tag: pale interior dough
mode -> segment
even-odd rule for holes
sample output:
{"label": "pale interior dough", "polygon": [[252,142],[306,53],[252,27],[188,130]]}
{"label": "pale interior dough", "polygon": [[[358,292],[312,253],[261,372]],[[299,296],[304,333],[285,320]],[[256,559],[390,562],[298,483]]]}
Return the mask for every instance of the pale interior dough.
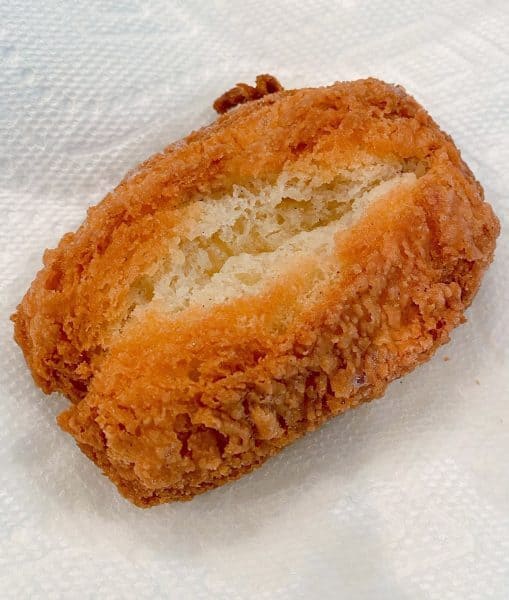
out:
{"label": "pale interior dough", "polygon": [[328,272],[336,233],[352,224],[370,203],[403,184],[412,183],[416,178],[415,170],[399,162],[373,160],[353,168],[337,170],[333,175],[316,175],[282,172],[273,184],[253,182],[249,187],[234,186],[230,194],[217,198],[201,198],[179,209],[179,225],[170,240],[167,257],[133,285],[133,309],[139,311],[153,305],[170,313],[176,313],[193,306],[207,307],[228,301],[240,296],[256,294],[285,271],[290,270],[304,260],[315,259],[317,267],[314,271],[318,279],[324,279]]}

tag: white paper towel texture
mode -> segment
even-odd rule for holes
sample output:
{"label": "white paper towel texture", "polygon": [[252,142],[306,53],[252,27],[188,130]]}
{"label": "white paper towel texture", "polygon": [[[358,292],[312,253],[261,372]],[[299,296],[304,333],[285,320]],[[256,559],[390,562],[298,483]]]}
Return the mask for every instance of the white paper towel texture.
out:
{"label": "white paper towel texture", "polygon": [[[209,2],[114,0],[2,2],[0,6],[0,462],[0,598],[33,598],[310,599],[509,599],[509,311],[509,243],[507,231],[509,198],[509,4],[504,1],[433,0],[429,2],[344,0]],[[46,397],[35,387],[18,348],[14,345],[9,317],[41,263],[44,248],[54,246],[64,232],[78,227],[88,206],[96,202],[142,159],[214,118],[211,101],[237,81],[251,82],[260,72],[274,73],[287,88],[317,85],[372,75],[404,85],[455,139],[503,223],[495,261],[468,316],[469,322],[454,333],[452,341],[430,362],[392,386],[384,398],[342,416],[280,454],[253,475],[185,504],[165,505],[144,512],[127,503],[54,422],[66,401],[58,396]]]}

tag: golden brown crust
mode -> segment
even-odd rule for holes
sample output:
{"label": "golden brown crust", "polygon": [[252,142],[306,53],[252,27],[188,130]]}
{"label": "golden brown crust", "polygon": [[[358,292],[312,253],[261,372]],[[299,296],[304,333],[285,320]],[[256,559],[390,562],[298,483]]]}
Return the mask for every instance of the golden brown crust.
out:
{"label": "golden brown crust", "polygon": [[[381,395],[389,382],[428,358],[461,320],[492,257],[499,225],[480,188],[449,137],[441,132],[424,110],[401,89],[372,79],[323,88],[283,91],[244,105],[150,159],[91,211],[79,231],[65,235],[57,249],[45,253],[45,263],[14,316],[16,336],[37,383],[47,392],[60,390],[76,403],[59,417],[59,422],[130,500],[141,506],[187,498],[235,478],[257,466],[288,443],[346,409]],[[342,271],[320,302],[301,312],[288,329],[279,333],[269,324],[299,293],[302,283],[297,276],[288,277],[257,298],[243,298],[174,320],[153,312],[142,320],[128,320],[121,335],[115,335],[111,325],[128,313],[128,289],[165,250],[164,240],[175,219],[174,209],[199,194],[210,195],[254,178],[270,180],[283,169],[333,168],[339,162],[354,161],[359,152],[425,164],[425,173],[415,183],[377,201],[357,223],[338,237],[335,248]]]}
{"label": "golden brown crust", "polygon": [[282,91],[283,87],[275,77],[269,74],[262,74],[257,76],[255,87],[244,83],[238,83],[232,88],[224,93],[214,101],[213,106],[214,110],[219,114],[223,114],[235,106],[259,99],[266,95]]}

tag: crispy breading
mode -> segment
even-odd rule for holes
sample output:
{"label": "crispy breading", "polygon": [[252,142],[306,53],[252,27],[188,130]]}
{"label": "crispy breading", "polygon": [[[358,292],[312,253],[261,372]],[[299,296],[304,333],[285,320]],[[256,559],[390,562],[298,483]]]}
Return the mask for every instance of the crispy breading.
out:
{"label": "crispy breading", "polygon": [[222,114],[234,107],[244,103],[259,99],[268,94],[278,92],[283,90],[283,88],[278,80],[270,74],[262,74],[257,76],[255,87],[245,83],[239,83],[229,90],[224,93],[214,101],[213,106],[214,110],[220,114]]}
{"label": "crispy breading", "polygon": [[[64,236],[56,249],[46,251],[42,268],[14,315],[15,334],[37,383],[46,392],[61,391],[73,402],[58,420],[127,498],[141,507],[188,498],[246,474],[298,437],[345,410],[382,395],[388,383],[429,358],[461,321],[493,256],[499,224],[481,189],[451,140],[403,88],[368,79],[323,88],[279,91],[241,106],[146,161],[98,205],[90,209],[82,227]],[[281,173],[317,175],[328,182],[339,169],[355,168],[367,156],[397,164],[414,179],[388,191],[369,204],[355,221],[335,234],[333,256],[338,268],[319,294],[312,294],[311,270],[289,268],[254,295],[243,294],[224,302],[170,313],[152,300],[153,290],[146,282],[168,254],[168,241],[182,225],[182,210],[190,207],[199,223],[202,198],[211,203],[240,186],[250,187],[254,181],[273,185]],[[133,288],[147,305],[133,308]]]}

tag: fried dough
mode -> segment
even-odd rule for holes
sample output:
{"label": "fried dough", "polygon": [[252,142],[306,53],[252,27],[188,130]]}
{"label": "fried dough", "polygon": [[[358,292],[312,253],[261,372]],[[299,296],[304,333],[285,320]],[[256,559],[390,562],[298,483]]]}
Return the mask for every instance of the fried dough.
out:
{"label": "fried dough", "polygon": [[16,336],[35,380],[46,393],[60,391],[72,401],[57,421],[131,502],[143,507],[174,500],[185,500],[249,472],[297,438],[336,415],[383,394],[388,384],[429,358],[461,321],[493,256],[499,224],[481,189],[449,136],[443,133],[421,106],[400,87],[369,78],[315,89],[279,90],[277,79],[251,94],[229,94],[215,107],[227,114],[146,161],[90,211],[81,228],[64,236],[56,249],[46,251],[42,268],[13,316]]}

